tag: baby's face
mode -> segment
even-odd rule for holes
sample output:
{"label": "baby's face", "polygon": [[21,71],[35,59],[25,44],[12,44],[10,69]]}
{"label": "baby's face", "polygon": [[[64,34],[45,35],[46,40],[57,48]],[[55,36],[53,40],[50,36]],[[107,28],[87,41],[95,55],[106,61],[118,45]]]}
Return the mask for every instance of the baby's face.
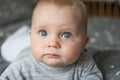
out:
{"label": "baby's face", "polygon": [[32,48],[32,52],[35,58],[40,61],[53,67],[60,67],[62,66],[71,64],[75,62],[80,56],[80,54],[83,50],[86,44],[86,40],[87,40],[86,36],[83,36],[82,33],[79,32],[78,27],[81,27],[77,25],[80,24],[77,19],[73,17],[73,13],[71,9],[69,7],[65,7],[59,8],[52,4],[49,5],[44,5],[37,7],[33,16],[32,28],[30,32]]}

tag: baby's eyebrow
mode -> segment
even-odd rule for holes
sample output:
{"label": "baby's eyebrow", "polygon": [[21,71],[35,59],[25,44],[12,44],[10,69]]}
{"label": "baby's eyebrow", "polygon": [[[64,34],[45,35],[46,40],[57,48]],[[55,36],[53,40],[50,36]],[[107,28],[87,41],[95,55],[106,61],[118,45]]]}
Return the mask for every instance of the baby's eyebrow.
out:
{"label": "baby's eyebrow", "polygon": [[39,26],[34,26],[34,29],[37,30],[47,28],[45,26],[37,25]]}
{"label": "baby's eyebrow", "polygon": [[77,33],[79,31],[75,28],[65,28],[61,29],[61,30],[74,33]]}
{"label": "baby's eyebrow", "polygon": [[68,30],[72,31],[76,29],[72,28],[68,28],[70,27],[66,28],[61,28],[64,30]]}

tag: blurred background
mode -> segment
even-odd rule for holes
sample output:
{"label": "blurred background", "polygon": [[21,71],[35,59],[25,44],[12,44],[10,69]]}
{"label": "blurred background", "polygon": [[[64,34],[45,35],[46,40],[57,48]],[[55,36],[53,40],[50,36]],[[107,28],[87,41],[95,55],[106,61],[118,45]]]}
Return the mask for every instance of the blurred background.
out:
{"label": "blurred background", "polygon": [[120,17],[120,10],[119,6],[120,4],[120,0],[83,0],[87,7],[88,12],[88,16],[99,16],[104,17],[102,16],[107,17]]}
{"label": "blurred background", "polygon": [[[90,40],[89,43],[86,48],[93,56],[102,72],[103,72],[104,78],[106,80],[120,80],[120,62],[119,64],[120,56],[120,0],[84,0],[82,1],[86,4],[88,16],[88,35],[90,36]],[[0,0],[0,54],[1,56],[1,46],[6,40],[10,36],[17,30],[23,26],[25,25],[30,26],[32,11],[33,7],[37,0]],[[11,63],[9,62],[7,62],[4,58],[0,56],[0,73]]]}
{"label": "blurred background", "polygon": [[120,38],[119,37],[120,29],[119,25],[120,26],[120,0],[83,0],[85,3],[87,7],[88,17],[88,34],[91,36],[90,45],[93,45],[99,48],[100,49],[106,49],[110,48],[115,49],[120,49],[120,41],[119,43]]}

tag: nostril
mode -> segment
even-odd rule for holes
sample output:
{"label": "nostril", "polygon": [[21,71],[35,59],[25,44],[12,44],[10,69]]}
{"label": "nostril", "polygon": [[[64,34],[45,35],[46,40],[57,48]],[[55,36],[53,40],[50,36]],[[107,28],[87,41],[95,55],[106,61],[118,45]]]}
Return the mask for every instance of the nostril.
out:
{"label": "nostril", "polygon": [[48,45],[48,47],[59,48],[60,48],[60,44],[56,42],[50,42]]}

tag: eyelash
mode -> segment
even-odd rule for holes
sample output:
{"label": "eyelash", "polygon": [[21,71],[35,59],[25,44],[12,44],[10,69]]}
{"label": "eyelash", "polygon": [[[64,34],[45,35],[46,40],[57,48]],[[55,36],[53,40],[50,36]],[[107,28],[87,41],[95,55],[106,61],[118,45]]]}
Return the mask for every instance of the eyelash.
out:
{"label": "eyelash", "polygon": [[[61,36],[64,38],[70,38],[72,35],[72,33],[68,32],[63,32]],[[46,30],[40,30],[39,33],[41,36],[47,36],[48,34]]]}
{"label": "eyelash", "polygon": [[62,35],[62,37],[67,38],[69,38],[73,35],[69,32],[64,32]]}

